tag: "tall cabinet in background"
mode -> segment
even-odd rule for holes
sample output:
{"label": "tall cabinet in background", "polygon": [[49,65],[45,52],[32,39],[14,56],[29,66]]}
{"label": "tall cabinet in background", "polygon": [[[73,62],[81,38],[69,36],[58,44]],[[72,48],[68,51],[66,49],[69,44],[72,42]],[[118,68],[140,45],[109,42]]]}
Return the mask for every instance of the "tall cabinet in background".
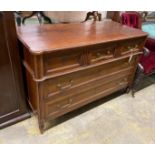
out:
{"label": "tall cabinet in background", "polygon": [[27,118],[31,116],[28,111],[25,95],[23,81],[19,52],[17,38],[15,23],[13,13],[11,12],[6,12],[0,11],[0,129],[13,124],[17,122]]}

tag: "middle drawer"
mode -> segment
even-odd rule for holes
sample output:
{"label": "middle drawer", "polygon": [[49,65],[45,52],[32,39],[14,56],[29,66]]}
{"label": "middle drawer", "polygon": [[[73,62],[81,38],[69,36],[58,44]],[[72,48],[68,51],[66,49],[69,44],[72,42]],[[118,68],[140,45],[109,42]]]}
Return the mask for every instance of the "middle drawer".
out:
{"label": "middle drawer", "polygon": [[75,91],[70,91],[70,93],[76,93],[76,91],[81,91],[78,89],[82,87],[80,86],[86,87],[90,85],[88,84],[97,81],[101,82],[99,81],[103,79],[104,79],[108,81],[110,75],[111,76],[114,78],[117,76],[126,75],[132,73],[131,70],[135,61],[135,56],[130,64],[129,62],[128,64],[128,59],[126,58],[122,60],[116,61],[111,63],[103,64],[105,65],[98,66],[84,70],[79,71],[61,76],[46,80],[47,81],[43,82],[43,92],[44,100],[48,100],[53,99],[59,95],[60,95],[64,96],[66,92],[70,90],[74,90]]}

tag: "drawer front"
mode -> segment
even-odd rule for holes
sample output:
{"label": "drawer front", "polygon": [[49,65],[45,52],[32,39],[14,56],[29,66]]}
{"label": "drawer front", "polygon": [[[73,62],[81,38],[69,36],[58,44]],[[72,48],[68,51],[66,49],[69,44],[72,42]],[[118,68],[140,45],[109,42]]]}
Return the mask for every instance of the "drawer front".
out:
{"label": "drawer front", "polygon": [[45,114],[47,119],[49,118],[50,120],[50,117],[55,118],[61,115],[71,111],[75,109],[91,102],[103,97],[116,91],[124,88],[127,87],[128,83],[128,76],[124,76],[124,77],[118,79],[112,82],[105,84],[100,84],[100,85],[83,92],[79,92],[75,95],[69,96],[71,97],[67,97],[64,99],[60,99],[50,102],[49,102],[45,104]]}
{"label": "drawer front", "polygon": [[127,55],[133,53],[140,52],[138,51],[142,50],[143,45],[144,43],[144,39],[143,39],[139,38],[141,39],[127,40],[118,42],[115,53],[116,53],[115,56],[120,56]]}
{"label": "drawer front", "polygon": [[53,101],[61,98],[62,99],[78,93],[79,92],[81,92],[86,91],[95,87],[98,86],[111,82],[120,78],[123,78],[125,76],[126,79],[126,81],[130,81],[130,79],[128,78],[126,78],[127,77],[131,76],[133,71],[133,67],[129,67],[127,68],[126,68],[110,74],[101,76],[97,76],[94,78],[81,83],[78,83],[80,84],[74,86],[69,89],[63,90],[61,92],[53,93],[46,94],[44,97],[44,102],[46,103],[51,101],[51,100]]}
{"label": "drawer front", "polygon": [[100,44],[95,46],[89,47],[88,46],[88,51],[90,55],[89,54],[90,58],[90,63],[92,64],[103,61],[114,58],[115,52],[115,45],[116,47],[115,43],[107,43],[105,44]]}
{"label": "drawer front", "polygon": [[44,99],[47,99],[55,95],[60,94],[74,88],[87,83],[90,81],[97,79],[95,78],[103,77],[110,74],[114,74],[114,73],[133,66],[136,58],[138,58],[135,56],[129,64],[128,62],[128,58],[110,63],[105,64],[100,66],[98,66],[88,69],[79,71],[54,78],[44,81],[43,85]]}
{"label": "drawer front", "polygon": [[44,69],[45,75],[49,75],[51,74],[64,72],[72,69],[78,68],[82,65],[83,61],[82,58],[83,60],[82,56],[83,50],[82,48],[76,48],[78,49],[62,50],[64,51],[55,52],[48,54],[44,55],[43,60],[45,68]]}

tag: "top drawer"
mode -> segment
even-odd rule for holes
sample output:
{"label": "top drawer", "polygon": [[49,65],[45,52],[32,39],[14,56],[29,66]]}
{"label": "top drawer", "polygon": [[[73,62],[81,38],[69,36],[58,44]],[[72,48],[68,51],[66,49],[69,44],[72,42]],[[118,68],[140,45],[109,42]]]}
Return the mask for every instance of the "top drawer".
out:
{"label": "top drawer", "polygon": [[118,42],[115,50],[115,56],[118,57],[116,56],[121,56],[128,55],[132,53],[140,52],[140,50],[142,50],[144,43],[144,39],[142,38],[136,38],[138,39],[126,40],[125,40]]}
{"label": "top drawer", "polygon": [[43,59],[45,67],[44,69],[45,73],[45,75],[49,75],[55,73],[57,73],[69,70],[79,68],[82,64],[83,66],[83,61],[82,54],[84,50],[82,48],[78,48],[76,49],[70,49],[64,50],[57,52],[49,53],[45,55],[44,55]]}
{"label": "top drawer", "polygon": [[115,49],[116,45],[115,43],[108,43],[104,44],[99,44],[95,46],[88,47],[88,48],[90,63],[91,64],[97,63],[103,61],[114,58],[115,53]]}
{"label": "top drawer", "polygon": [[[24,64],[27,69],[31,74],[32,75],[34,80],[37,81],[43,81],[52,77],[58,76],[88,68],[94,66],[103,64],[108,62],[117,60],[118,56],[121,59],[126,58],[131,56],[131,53],[138,54],[138,52],[142,49],[144,42],[144,38],[135,38],[132,40],[125,40],[107,43],[103,43],[89,46],[75,48],[73,49],[66,49],[58,51],[49,52],[45,54],[35,56],[30,54],[29,51],[25,50],[24,53]],[[86,66],[88,67],[83,67]]]}

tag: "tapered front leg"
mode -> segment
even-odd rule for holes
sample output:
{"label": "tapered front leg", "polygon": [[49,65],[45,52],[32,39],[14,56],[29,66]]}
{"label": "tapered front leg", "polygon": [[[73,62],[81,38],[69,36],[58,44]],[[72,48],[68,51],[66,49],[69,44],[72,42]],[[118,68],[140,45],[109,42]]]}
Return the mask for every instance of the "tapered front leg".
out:
{"label": "tapered front leg", "polygon": [[41,134],[43,134],[45,130],[45,124],[44,120],[39,120],[39,127]]}

